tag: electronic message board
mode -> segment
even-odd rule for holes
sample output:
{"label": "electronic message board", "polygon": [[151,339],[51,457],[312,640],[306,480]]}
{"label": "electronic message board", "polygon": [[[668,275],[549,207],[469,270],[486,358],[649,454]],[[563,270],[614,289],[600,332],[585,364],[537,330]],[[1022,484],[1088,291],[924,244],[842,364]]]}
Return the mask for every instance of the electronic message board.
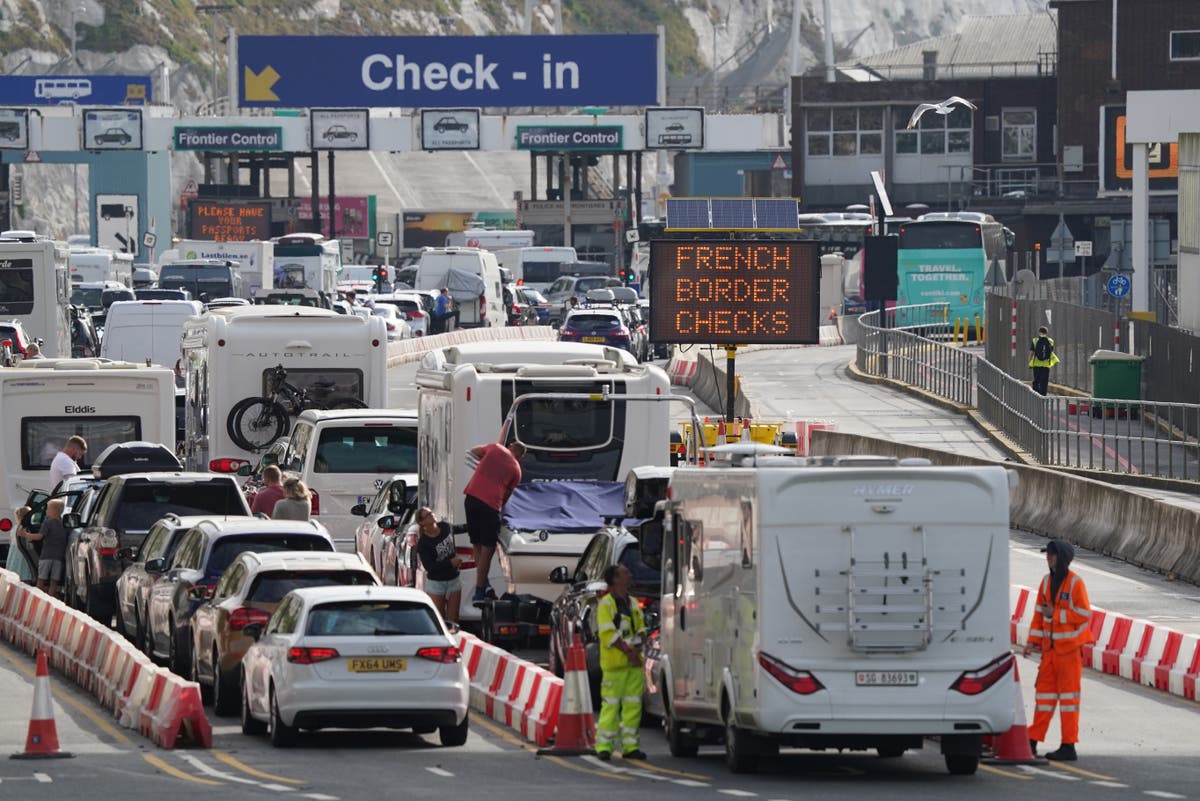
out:
{"label": "electronic message board", "polygon": [[665,343],[710,343],[724,345],[761,344],[817,344],[819,340],[819,254],[815,243],[807,241],[656,240],[651,243],[650,282],[650,340]]}
{"label": "electronic message board", "polygon": [[241,241],[266,240],[271,237],[271,203],[261,202],[240,203],[221,200],[216,201],[194,200],[189,204],[189,239],[235,242]]}

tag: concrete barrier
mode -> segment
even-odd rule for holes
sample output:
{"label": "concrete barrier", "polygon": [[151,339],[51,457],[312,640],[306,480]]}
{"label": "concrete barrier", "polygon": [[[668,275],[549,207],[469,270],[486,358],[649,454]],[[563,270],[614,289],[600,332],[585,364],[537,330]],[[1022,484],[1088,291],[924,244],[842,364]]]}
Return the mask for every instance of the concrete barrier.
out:
{"label": "concrete barrier", "polygon": [[448,333],[407,339],[396,342],[388,343],[387,360],[388,368],[418,361],[428,352],[439,348],[471,342],[533,340],[551,341],[556,339],[558,331],[548,326],[505,326],[483,328],[459,329]]}
{"label": "concrete barrier", "polygon": [[1200,511],[1122,489],[1100,481],[1013,462],[995,462],[897,442],[832,431],[814,431],[809,452],[814,455],[853,454],[878,454],[902,457],[924,457],[939,465],[1000,464],[1019,473],[1021,479],[1009,505],[1013,526],[1048,537],[1066,539],[1085,548],[1150,569],[1173,574],[1192,583],[1200,583]]}

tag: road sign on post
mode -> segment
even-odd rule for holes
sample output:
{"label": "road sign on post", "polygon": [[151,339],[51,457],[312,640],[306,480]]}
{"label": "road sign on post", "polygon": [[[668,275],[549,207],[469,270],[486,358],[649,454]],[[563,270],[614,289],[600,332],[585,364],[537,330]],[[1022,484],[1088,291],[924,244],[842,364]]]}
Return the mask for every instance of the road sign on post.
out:
{"label": "road sign on post", "polygon": [[1106,286],[1106,291],[1111,297],[1122,298],[1130,294],[1131,288],[1131,280],[1128,274],[1122,273],[1115,273],[1109,277]]}
{"label": "road sign on post", "polygon": [[1050,247],[1046,250],[1045,261],[1049,263],[1074,264],[1076,255],[1075,248],[1075,240],[1062,215],[1060,215],[1059,221],[1050,238]]}
{"label": "road sign on post", "polygon": [[1077,257],[1091,257],[1093,254],[1093,242],[1089,240],[1085,241],[1080,240],[1076,240],[1074,244],[1074,252]]}

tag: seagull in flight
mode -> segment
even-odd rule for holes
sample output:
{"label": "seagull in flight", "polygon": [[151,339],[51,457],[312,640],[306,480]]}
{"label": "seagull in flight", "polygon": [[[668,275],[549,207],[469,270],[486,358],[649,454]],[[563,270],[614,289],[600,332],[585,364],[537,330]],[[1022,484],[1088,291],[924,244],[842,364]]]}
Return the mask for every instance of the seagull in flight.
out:
{"label": "seagull in flight", "polygon": [[940,103],[922,103],[915,108],[906,128],[911,129],[915,127],[922,116],[928,111],[933,111],[944,116],[950,114],[954,105],[961,105],[972,110],[977,110],[977,106],[971,102],[959,96],[952,96]]}

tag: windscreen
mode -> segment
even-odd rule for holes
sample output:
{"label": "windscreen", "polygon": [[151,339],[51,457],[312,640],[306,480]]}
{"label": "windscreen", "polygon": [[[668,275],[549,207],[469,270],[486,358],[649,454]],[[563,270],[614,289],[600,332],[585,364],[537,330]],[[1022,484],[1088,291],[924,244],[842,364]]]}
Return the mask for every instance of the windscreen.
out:
{"label": "windscreen", "polygon": [[165,288],[182,289],[191,293],[193,297],[199,297],[202,293],[210,298],[232,296],[233,286],[231,275],[231,268],[224,266],[188,266],[168,265],[161,270],[159,284]]}
{"label": "windscreen", "polygon": [[408,601],[376,601],[364,600],[321,604],[309,612],[305,634],[309,636],[421,636],[437,635],[443,633],[434,611],[428,604]]}
{"label": "windscreen", "polygon": [[174,513],[181,516],[194,515],[242,516],[246,514],[246,507],[234,482],[225,480],[181,483],[146,483],[139,481],[126,483],[111,527],[120,531],[146,531],[155,522],[168,513]]}
{"label": "windscreen", "polygon": [[661,575],[660,571],[645,564],[642,560],[640,549],[637,545],[630,545],[621,552],[618,562],[629,569],[632,575],[633,582],[639,594],[653,593],[656,597],[659,593]]}
{"label": "windscreen", "polygon": [[602,334],[615,331],[621,328],[621,321],[612,315],[590,314],[571,314],[564,326],[574,330],[586,333],[595,333]]}
{"label": "windscreen", "polygon": [[978,224],[967,222],[952,222],[948,221],[910,224],[901,227],[898,246],[902,249],[982,249],[982,237]]}
{"label": "windscreen", "polygon": [[305,534],[286,534],[274,532],[266,532],[258,534],[247,534],[222,537],[213,544],[205,569],[206,577],[219,577],[241,553],[249,551],[260,553],[284,551],[308,551],[329,552],[333,550],[332,546],[326,538]]}
{"label": "windscreen", "polygon": [[529,283],[549,284],[559,278],[563,271],[563,267],[571,262],[559,260],[553,261],[542,261],[523,261],[521,264],[522,278],[524,282]]}
{"label": "windscreen", "polygon": [[399,473],[416,472],[418,468],[418,433],[415,427],[361,425],[329,427],[322,430],[315,457],[314,473]]}
{"label": "windscreen", "polygon": [[378,584],[373,576],[364,570],[291,570],[263,572],[257,575],[248,593],[247,601],[275,604],[279,603],[286,594],[294,589],[323,586],[372,586]]}
{"label": "windscreen", "polygon": [[21,419],[21,461],[23,470],[49,470],[53,458],[65,445],[68,438],[74,435],[82,436],[88,444],[89,450],[78,462],[83,469],[90,468],[91,456],[101,454],[111,444],[141,440],[140,418],[133,416],[105,416],[101,417],[26,417]]}
{"label": "windscreen", "polygon": [[102,289],[98,288],[75,288],[71,294],[71,303],[74,305],[80,305],[89,308],[100,308],[102,300]]}

